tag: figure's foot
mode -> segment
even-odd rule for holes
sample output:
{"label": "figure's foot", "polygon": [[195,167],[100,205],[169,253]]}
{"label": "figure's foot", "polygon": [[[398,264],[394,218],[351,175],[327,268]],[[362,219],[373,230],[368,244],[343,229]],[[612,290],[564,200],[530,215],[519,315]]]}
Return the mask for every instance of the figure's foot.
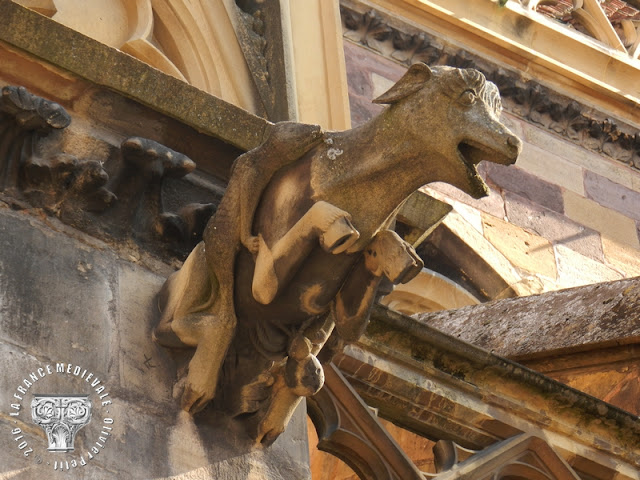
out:
{"label": "figure's foot", "polygon": [[421,270],[423,266],[423,262],[412,247],[394,232],[389,230],[383,230],[377,234],[373,240],[366,249],[364,253],[365,257],[365,267],[374,275],[379,276],[383,275],[394,284],[405,283],[415,277]]}
{"label": "figure's foot", "polygon": [[343,253],[357,241],[360,235],[350,221],[351,217],[349,213],[329,203],[323,201],[319,201],[312,207],[315,218],[317,216],[316,224],[320,234],[319,238],[320,244],[325,251],[335,254]]}
{"label": "figure's foot", "polygon": [[299,396],[304,397],[315,395],[321,389],[324,384],[324,370],[315,355],[311,354],[299,361],[291,357],[287,360],[285,368],[285,381],[287,386],[295,394]]}
{"label": "figure's foot", "polygon": [[294,393],[291,389],[287,387],[282,376],[278,375],[274,385],[268,409],[256,425],[250,428],[249,434],[253,437],[255,441],[265,447],[271,445],[285,429],[290,420],[292,415],[302,398]]}
{"label": "figure's foot", "polygon": [[353,226],[347,217],[340,217],[327,229],[320,239],[321,246],[327,251],[333,254],[339,254],[344,252],[354,244],[360,236],[358,231]]}
{"label": "figure's foot", "polygon": [[217,376],[213,377],[194,368],[190,364],[189,372],[187,376],[182,396],[181,405],[182,409],[193,415],[201,410],[214,398],[217,380]]}
{"label": "figure's foot", "polygon": [[[189,413],[194,414],[202,410],[214,397],[221,369],[229,346],[235,334],[236,322],[235,312],[226,300],[230,296],[219,289],[220,296],[214,307],[215,312],[199,316],[193,315],[189,318],[183,319],[186,326],[184,335],[192,337],[196,346],[196,350],[189,364],[181,404],[182,408]],[[178,323],[174,320],[174,330]]]}

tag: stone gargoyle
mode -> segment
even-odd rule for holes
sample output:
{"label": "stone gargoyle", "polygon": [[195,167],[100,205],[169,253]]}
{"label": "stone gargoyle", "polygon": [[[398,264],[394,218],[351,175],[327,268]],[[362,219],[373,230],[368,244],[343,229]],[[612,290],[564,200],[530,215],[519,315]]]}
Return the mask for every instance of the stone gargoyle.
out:
{"label": "stone gargoyle", "polygon": [[194,414],[215,397],[215,405],[248,421],[248,430],[256,442],[269,445],[283,431],[301,397],[314,395],[324,384],[324,371],[317,357],[326,343],[335,351],[345,342],[353,342],[364,332],[379,283],[385,277],[393,283],[406,282],[418,273],[423,264],[411,246],[389,229],[400,206],[418,188],[433,181],[447,182],[477,199],[487,194],[486,186],[477,173],[476,166],[482,159],[506,165],[514,163],[521,149],[521,141],[500,122],[501,104],[497,87],[476,70],[414,64],[396,84],[374,102],[389,105],[380,115],[360,127],[342,132],[322,132],[318,126],[290,123],[274,124],[270,137],[260,146],[236,159],[226,193],[199,243],[179,271],[170,276],[159,295],[161,318],[154,334],[159,343],[170,348],[196,348],[187,370],[181,407]]}

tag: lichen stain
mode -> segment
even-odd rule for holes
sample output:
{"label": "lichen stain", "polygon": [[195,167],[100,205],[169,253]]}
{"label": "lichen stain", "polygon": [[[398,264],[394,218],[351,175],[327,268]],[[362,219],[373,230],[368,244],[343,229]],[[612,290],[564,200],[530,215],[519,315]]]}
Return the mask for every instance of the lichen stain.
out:
{"label": "lichen stain", "polygon": [[326,305],[322,306],[317,303],[317,299],[322,293],[323,289],[322,284],[318,283],[311,286],[303,292],[300,298],[303,311],[309,314],[314,315],[318,315],[325,312],[327,308]]}
{"label": "lichen stain", "polygon": [[526,35],[532,24],[532,22],[529,18],[522,16],[518,16],[514,23],[514,28],[515,32],[519,37],[523,37]]}

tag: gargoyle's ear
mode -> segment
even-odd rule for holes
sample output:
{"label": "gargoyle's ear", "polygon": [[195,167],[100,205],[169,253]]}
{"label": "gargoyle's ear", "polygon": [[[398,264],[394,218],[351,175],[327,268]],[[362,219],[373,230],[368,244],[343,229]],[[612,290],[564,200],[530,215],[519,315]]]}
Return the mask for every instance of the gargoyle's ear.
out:
{"label": "gargoyle's ear", "polygon": [[412,65],[409,69],[397,83],[386,92],[372,101],[378,104],[392,104],[420,90],[431,77],[432,73],[431,69],[424,63],[417,63]]}

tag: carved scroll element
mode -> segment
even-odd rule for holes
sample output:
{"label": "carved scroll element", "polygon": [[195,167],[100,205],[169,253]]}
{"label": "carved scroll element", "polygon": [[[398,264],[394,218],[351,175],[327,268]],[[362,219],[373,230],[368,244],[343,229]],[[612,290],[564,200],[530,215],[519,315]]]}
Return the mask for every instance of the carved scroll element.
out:
{"label": "carved scroll element", "polygon": [[319,393],[307,399],[308,412],[317,430],[319,441],[318,448],[343,460],[364,480],[423,480],[424,476],[379,422],[370,409],[345,379],[335,365],[332,363],[325,366],[325,385]]}
{"label": "carved scroll element", "polygon": [[74,443],[76,434],[80,429],[89,424],[91,417],[92,404],[87,395],[61,395],[35,394],[31,403],[32,420],[45,431],[48,442],[48,451],[57,452],[70,452],[74,450]]}

